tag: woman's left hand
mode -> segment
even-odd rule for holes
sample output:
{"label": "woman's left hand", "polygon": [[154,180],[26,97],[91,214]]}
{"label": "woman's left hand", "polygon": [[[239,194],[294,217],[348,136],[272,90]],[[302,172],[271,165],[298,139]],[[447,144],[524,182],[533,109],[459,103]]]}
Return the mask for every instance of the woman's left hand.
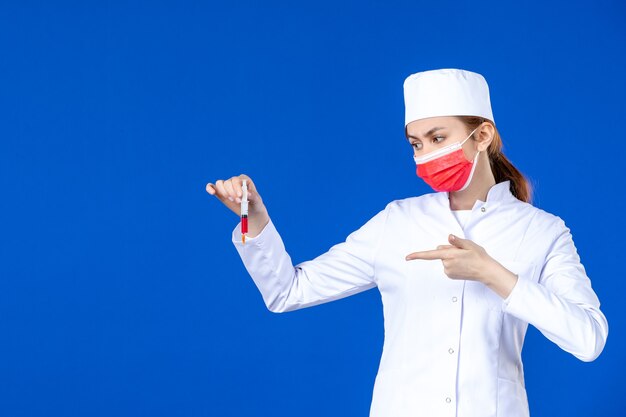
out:
{"label": "woman's left hand", "polygon": [[442,260],[445,274],[452,279],[460,279],[478,281],[488,286],[505,299],[510,293],[517,281],[517,276],[505,268],[488,254],[484,248],[470,240],[461,238],[451,234],[448,239],[451,245],[440,245],[434,250],[415,252],[406,256],[406,260]]}

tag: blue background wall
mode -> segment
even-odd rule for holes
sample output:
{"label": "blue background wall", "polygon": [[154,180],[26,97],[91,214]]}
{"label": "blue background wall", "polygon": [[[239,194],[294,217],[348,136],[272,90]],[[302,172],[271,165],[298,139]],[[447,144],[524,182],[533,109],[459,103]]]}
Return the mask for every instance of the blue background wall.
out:
{"label": "blue background wall", "polygon": [[490,84],[495,119],[505,142],[505,152],[535,183],[535,205],[565,219],[611,326],[607,346],[597,361],[584,364],[555,346],[531,327],[523,353],[531,412],[535,416],[615,416],[623,412],[624,336],[624,218],[626,6],[619,0],[573,4],[569,2],[424,2],[358,1],[275,2],[3,1],[0,7],[0,225],[0,416],[367,416],[383,340],[383,320],[379,293],[373,290],[332,303],[281,315],[269,313],[229,240],[238,219],[204,191],[205,183],[245,172],[255,180],[295,263],[310,259],[339,242],[394,199],[431,192],[415,175],[411,150],[404,140],[402,82],[409,73],[446,66],[482,72]]}

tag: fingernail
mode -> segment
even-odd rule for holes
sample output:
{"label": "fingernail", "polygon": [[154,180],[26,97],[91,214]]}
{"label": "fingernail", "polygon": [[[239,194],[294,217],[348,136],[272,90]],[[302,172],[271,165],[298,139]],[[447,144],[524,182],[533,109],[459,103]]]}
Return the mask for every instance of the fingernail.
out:
{"label": "fingernail", "polygon": [[241,199],[239,198],[237,198],[236,201],[237,203],[241,203]]}
{"label": "fingernail", "polygon": [[234,202],[234,199],[232,197],[228,197],[228,199],[232,202]]}
{"label": "fingernail", "polygon": [[455,240],[455,236],[454,235],[450,235],[450,239],[453,240]]}

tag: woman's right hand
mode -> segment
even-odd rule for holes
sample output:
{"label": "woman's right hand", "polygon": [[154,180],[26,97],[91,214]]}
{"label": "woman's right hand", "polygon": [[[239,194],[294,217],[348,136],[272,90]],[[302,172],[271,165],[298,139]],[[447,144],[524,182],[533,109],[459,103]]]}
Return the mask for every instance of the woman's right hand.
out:
{"label": "woman's right hand", "polygon": [[211,195],[216,197],[228,208],[240,217],[240,206],[242,194],[242,189],[243,179],[247,180],[248,196],[249,205],[248,212],[248,237],[254,237],[260,233],[269,221],[269,215],[260,195],[257,190],[251,178],[244,174],[232,177],[226,180],[218,180],[213,183],[206,184],[206,191]]}

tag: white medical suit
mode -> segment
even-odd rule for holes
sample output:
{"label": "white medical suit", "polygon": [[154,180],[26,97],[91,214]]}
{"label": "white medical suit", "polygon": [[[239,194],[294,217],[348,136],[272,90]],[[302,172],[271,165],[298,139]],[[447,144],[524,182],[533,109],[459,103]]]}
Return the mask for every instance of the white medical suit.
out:
{"label": "white medical suit", "polygon": [[[377,287],[382,297],[384,320],[384,347],[373,391],[370,417],[524,417],[529,415],[521,356],[523,341],[529,322],[564,350],[584,361],[593,361],[603,349],[608,333],[608,324],[578,255],[569,230],[560,218],[517,199],[510,192],[510,181],[495,184],[489,191],[485,202],[477,200],[463,230],[449,207],[448,193],[442,192],[394,201],[346,239],[315,259],[294,266],[271,220],[259,235],[242,244],[238,226],[233,232],[233,242],[270,311],[285,312],[329,302]],[[503,299],[480,282],[454,279],[445,276],[441,260],[404,260],[408,253],[433,249],[448,242],[449,233],[468,239],[484,248],[489,255],[519,277],[509,297]]]}

